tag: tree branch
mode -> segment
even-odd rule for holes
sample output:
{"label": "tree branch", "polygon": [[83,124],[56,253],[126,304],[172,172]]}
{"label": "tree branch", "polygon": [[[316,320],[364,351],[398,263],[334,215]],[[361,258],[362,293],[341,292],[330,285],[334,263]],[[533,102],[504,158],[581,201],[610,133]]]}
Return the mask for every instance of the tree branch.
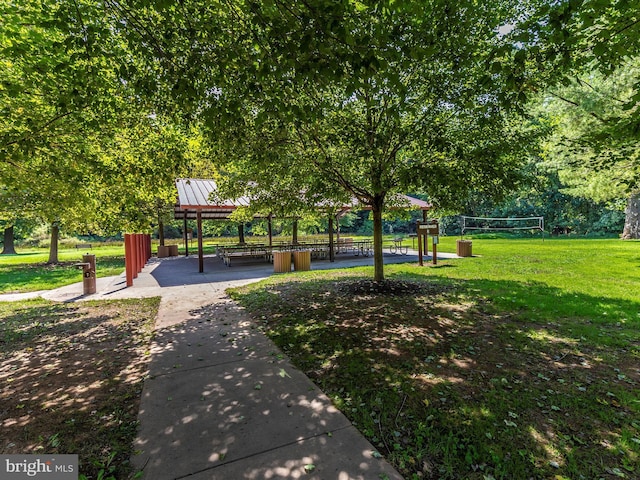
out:
{"label": "tree branch", "polygon": [[[576,107],[582,106],[578,103],[553,92],[550,92],[551,95],[567,103]],[[603,118],[594,112],[587,112],[588,114],[602,123],[606,124],[608,121],[607,119]]]}
{"label": "tree branch", "polygon": [[139,20],[132,11],[123,6],[116,0],[105,0],[105,5],[110,6],[113,10],[121,15],[126,19],[130,20],[130,24],[135,32],[144,40],[149,40],[157,54],[162,58],[168,60],[176,69],[179,66],[174,62],[172,57],[165,52],[164,48],[154,35],[146,26],[146,25]]}
{"label": "tree branch", "polygon": [[75,113],[79,112],[80,110],[75,111],[70,111],[59,114],[55,116],[35,130],[29,132],[29,134],[25,135],[20,138],[7,142],[3,147],[5,147],[20,143],[40,132],[46,129],[51,125],[60,120],[66,117]]}
{"label": "tree branch", "polygon": [[576,82],[577,80],[578,84],[586,86],[596,93],[600,95],[604,96],[618,102],[622,104],[623,104],[627,103],[623,100],[604,93],[598,90],[588,82],[585,80],[578,77],[576,77]]}
{"label": "tree branch", "polygon": [[91,59],[91,55],[89,45],[89,39],[87,33],[87,29],[81,13],[76,0],[73,0],[73,4],[80,23],[81,29],[83,35],[84,45],[88,60]]}
{"label": "tree branch", "polygon": [[640,19],[638,19],[634,21],[616,31],[612,32],[611,36],[615,36],[640,23]]}
{"label": "tree branch", "polygon": [[[353,194],[363,203],[368,204],[370,201],[371,195],[366,190],[358,188],[350,182],[336,169],[331,167],[327,168],[326,163],[322,164],[317,160],[312,158],[312,161],[316,167],[334,177],[337,182],[345,189]],[[309,132],[305,132],[313,141],[320,150],[325,159],[329,161],[329,165],[331,158],[321,141],[315,134]]]}

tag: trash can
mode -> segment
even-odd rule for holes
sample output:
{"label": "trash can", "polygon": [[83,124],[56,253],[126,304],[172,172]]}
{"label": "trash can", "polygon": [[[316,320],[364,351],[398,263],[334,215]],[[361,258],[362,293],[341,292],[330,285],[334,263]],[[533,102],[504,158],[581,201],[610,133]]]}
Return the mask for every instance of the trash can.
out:
{"label": "trash can", "polygon": [[291,272],[292,251],[274,251],[273,256],[274,272],[278,273]]}
{"label": "trash can", "polygon": [[307,271],[311,270],[311,250],[300,250],[293,252],[293,263],[295,271]]}
{"label": "trash can", "polygon": [[456,252],[459,257],[472,257],[472,241],[468,240],[456,240]]}
{"label": "trash can", "polygon": [[178,256],[178,245],[174,244],[175,245],[169,245],[168,248],[168,255],[171,256]]}
{"label": "trash can", "polygon": [[82,257],[83,262],[81,263],[74,264],[77,268],[81,268],[83,272],[83,294],[86,295],[96,293],[96,256],[91,254],[87,254]]}
{"label": "trash can", "polygon": [[169,256],[169,248],[170,247],[166,246],[159,245],[157,251],[157,258],[164,258]]}

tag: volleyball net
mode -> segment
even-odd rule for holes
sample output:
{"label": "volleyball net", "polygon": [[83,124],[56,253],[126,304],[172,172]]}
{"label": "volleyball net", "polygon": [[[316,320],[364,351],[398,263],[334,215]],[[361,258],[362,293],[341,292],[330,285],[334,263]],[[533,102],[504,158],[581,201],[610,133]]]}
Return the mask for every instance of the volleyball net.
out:
{"label": "volleyball net", "polygon": [[539,216],[525,217],[483,217],[461,216],[461,229],[462,235],[467,231],[509,231],[538,230],[544,233],[544,217]]}

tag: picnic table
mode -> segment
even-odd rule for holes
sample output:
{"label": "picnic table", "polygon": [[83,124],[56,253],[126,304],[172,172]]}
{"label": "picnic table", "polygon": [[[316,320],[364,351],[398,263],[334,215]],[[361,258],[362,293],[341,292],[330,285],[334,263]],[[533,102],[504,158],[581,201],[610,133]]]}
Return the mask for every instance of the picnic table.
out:
{"label": "picnic table", "polygon": [[353,241],[353,253],[356,255],[370,256],[373,252],[373,242],[370,240],[363,240],[359,241]]}
{"label": "picnic table", "polygon": [[238,245],[220,246],[218,249],[218,254],[222,259],[226,266],[230,267],[232,259],[251,258],[270,260],[271,256],[271,249],[263,244],[248,244],[244,245]]}
{"label": "picnic table", "polygon": [[[250,258],[273,262],[275,252],[284,252],[309,251],[312,259],[327,259],[329,251],[329,242],[325,241],[318,241],[316,242],[300,242],[295,244],[282,242],[271,246],[264,244],[216,245],[216,250],[217,254],[223,261],[226,266],[231,266],[231,262],[235,259]],[[349,237],[338,241],[334,243],[334,248],[337,254],[346,253],[367,256],[371,255],[373,251],[373,244],[371,240],[361,240],[355,241]]]}
{"label": "picnic table", "polygon": [[392,240],[392,242],[389,246],[390,253],[395,254],[407,255],[409,247],[408,245],[403,245],[403,241],[404,239],[400,237],[397,237]]}

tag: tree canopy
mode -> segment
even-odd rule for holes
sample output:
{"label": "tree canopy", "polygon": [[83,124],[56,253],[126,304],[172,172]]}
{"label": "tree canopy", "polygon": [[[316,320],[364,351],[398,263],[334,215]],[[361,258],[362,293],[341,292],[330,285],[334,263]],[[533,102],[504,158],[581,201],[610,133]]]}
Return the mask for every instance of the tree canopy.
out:
{"label": "tree canopy", "polygon": [[[638,1],[563,0],[559,2],[502,0],[494,2],[313,0],[286,2],[280,0],[82,1],[28,1],[2,4],[0,38],[0,186],[19,195],[22,209],[35,211],[49,222],[109,230],[149,225],[148,216],[170,200],[173,178],[193,170],[196,156],[202,171],[215,172],[224,195],[251,194],[257,209],[298,215],[321,201],[340,203],[355,198],[373,210],[375,225],[376,278],[382,279],[381,215],[397,192],[420,191],[441,211],[458,209],[472,194],[498,198],[521,183],[522,165],[547,127],[525,116],[524,104],[554,85],[556,96],[589,82],[584,72],[599,71],[604,77],[630,68],[638,54]],[[599,127],[580,139],[601,153],[617,151],[608,161],[624,156],[638,134],[639,79],[627,74],[627,92],[612,103]],[[586,104],[587,90],[576,103]],[[41,185],[29,181],[36,174]]]}
{"label": "tree canopy", "polygon": [[174,5],[148,4],[134,14],[116,6],[111,13],[126,17],[127,39],[149,62],[135,82],[140,86],[153,89],[158,99],[188,119],[202,123],[217,150],[223,192],[232,195],[261,192],[262,205],[300,207],[300,199],[315,203],[318,196],[335,200],[354,197],[373,210],[376,278],[383,278],[381,216],[390,195],[417,189],[427,192],[431,201],[444,208],[460,205],[471,189],[498,196],[517,182],[522,149],[533,136],[526,124],[516,122],[509,107],[523,99],[519,84],[508,69],[493,68],[496,57],[509,48],[498,30],[518,18],[519,2],[365,2],[319,0],[308,2],[208,2],[193,0]]}
{"label": "tree canopy", "polygon": [[512,34],[513,39],[521,42],[522,55],[543,74],[541,88],[555,99],[547,104],[561,130],[554,139],[558,145],[552,149],[564,160],[564,176],[574,188],[573,192],[590,198],[627,199],[627,217],[623,238],[640,238],[640,187],[638,172],[640,167],[637,144],[640,134],[640,81],[637,73],[640,50],[640,2],[633,0],[606,2],[598,0],[571,0],[560,2],[542,2]]}
{"label": "tree canopy", "polygon": [[[28,216],[72,232],[110,234],[127,229],[148,230],[157,212],[157,202],[165,204],[173,197],[172,186],[175,175],[183,172],[190,136],[189,131],[154,113],[146,99],[136,93],[121,73],[134,60],[98,2],[6,1],[0,8],[0,109],[0,186],[4,195],[12,198],[4,204],[3,215],[7,220]],[[51,262],[57,262],[55,246],[52,242]]]}

